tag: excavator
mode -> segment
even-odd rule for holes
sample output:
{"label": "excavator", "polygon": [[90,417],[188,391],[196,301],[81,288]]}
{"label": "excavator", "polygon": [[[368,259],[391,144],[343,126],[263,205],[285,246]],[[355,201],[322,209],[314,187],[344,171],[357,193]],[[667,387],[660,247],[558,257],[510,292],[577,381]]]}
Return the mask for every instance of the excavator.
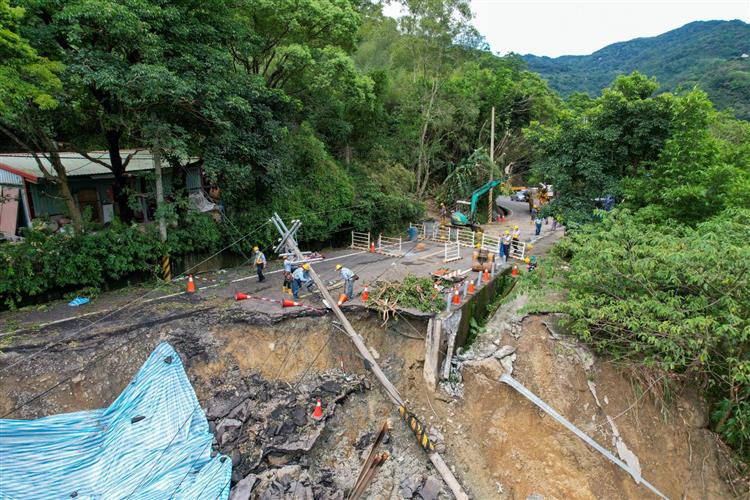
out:
{"label": "excavator", "polygon": [[[462,200],[458,200],[456,210],[451,213],[451,225],[461,227],[469,227],[475,231],[481,228],[476,221],[476,215],[478,200],[490,190],[503,183],[506,179],[491,180],[473,192],[471,197],[471,201]],[[458,208],[462,205],[469,210],[466,214]]]}

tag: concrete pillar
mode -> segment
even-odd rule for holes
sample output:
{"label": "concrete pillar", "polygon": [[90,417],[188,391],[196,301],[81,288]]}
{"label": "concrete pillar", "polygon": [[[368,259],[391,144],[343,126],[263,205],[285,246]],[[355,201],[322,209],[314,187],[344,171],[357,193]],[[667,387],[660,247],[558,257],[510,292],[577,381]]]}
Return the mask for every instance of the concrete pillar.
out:
{"label": "concrete pillar", "polygon": [[429,320],[425,340],[425,358],[423,370],[423,374],[427,387],[434,392],[437,388],[439,377],[439,361],[441,340],[442,328],[442,321],[436,317]]}

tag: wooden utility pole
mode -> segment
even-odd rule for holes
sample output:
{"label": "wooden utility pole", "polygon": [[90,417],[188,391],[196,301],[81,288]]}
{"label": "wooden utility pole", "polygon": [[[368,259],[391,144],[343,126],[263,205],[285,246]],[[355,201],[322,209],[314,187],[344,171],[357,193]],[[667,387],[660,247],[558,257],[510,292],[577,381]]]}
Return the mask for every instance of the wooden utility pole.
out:
{"label": "wooden utility pole", "polygon": [[[365,365],[373,374],[382,385],[391,401],[398,407],[407,407],[397,390],[382,371],[361,337],[353,327],[329,292],[326,285],[311,266],[309,270],[309,275],[318,288],[325,301],[330,307],[341,324],[347,335],[354,344],[360,354],[365,361]],[[459,500],[465,500],[469,498],[438,452],[428,452],[429,458],[455,496]],[[276,226],[282,237],[281,245],[286,244],[287,249],[293,253],[298,261],[304,260],[304,256],[297,245],[293,235],[294,230],[288,230],[279,216],[275,213],[271,220]]]}
{"label": "wooden utility pole", "polygon": [[[490,149],[490,158],[491,162],[490,181],[494,181],[494,152],[495,122],[495,108],[493,105],[491,113],[491,126]],[[490,186],[489,193],[488,216],[488,223],[491,223],[493,220],[493,210],[494,204],[493,195],[494,189]]]}

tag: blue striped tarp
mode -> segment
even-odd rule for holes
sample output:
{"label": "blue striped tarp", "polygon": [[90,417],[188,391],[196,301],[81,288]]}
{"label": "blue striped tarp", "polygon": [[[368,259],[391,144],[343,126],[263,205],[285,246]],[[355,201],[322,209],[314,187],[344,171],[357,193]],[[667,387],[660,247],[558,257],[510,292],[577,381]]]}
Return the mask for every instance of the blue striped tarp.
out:
{"label": "blue striped tarp", "polygon": [[0,498],[4,499],[160,499],[177,498],[192,499],[228,499],[232,460],[220,455],[211,456],[213,435],[209,432],[207,421],[186,375],[179,356],[169,344],[163,342],[153,352],[128,386],[108,408],[49,416],[33,420],[0,420]]}

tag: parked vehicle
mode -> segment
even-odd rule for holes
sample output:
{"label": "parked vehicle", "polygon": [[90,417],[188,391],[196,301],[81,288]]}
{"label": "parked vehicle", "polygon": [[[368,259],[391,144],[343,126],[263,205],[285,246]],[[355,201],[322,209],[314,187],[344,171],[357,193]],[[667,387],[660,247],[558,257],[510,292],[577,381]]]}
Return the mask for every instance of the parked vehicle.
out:
{"label": "parked vehicle", "polygon": [[527,197],[527,192],[526,190],[523,190],[519,191],[514,191],[510,196],[511,201],[515,201],[522,202],[526,201]]}

